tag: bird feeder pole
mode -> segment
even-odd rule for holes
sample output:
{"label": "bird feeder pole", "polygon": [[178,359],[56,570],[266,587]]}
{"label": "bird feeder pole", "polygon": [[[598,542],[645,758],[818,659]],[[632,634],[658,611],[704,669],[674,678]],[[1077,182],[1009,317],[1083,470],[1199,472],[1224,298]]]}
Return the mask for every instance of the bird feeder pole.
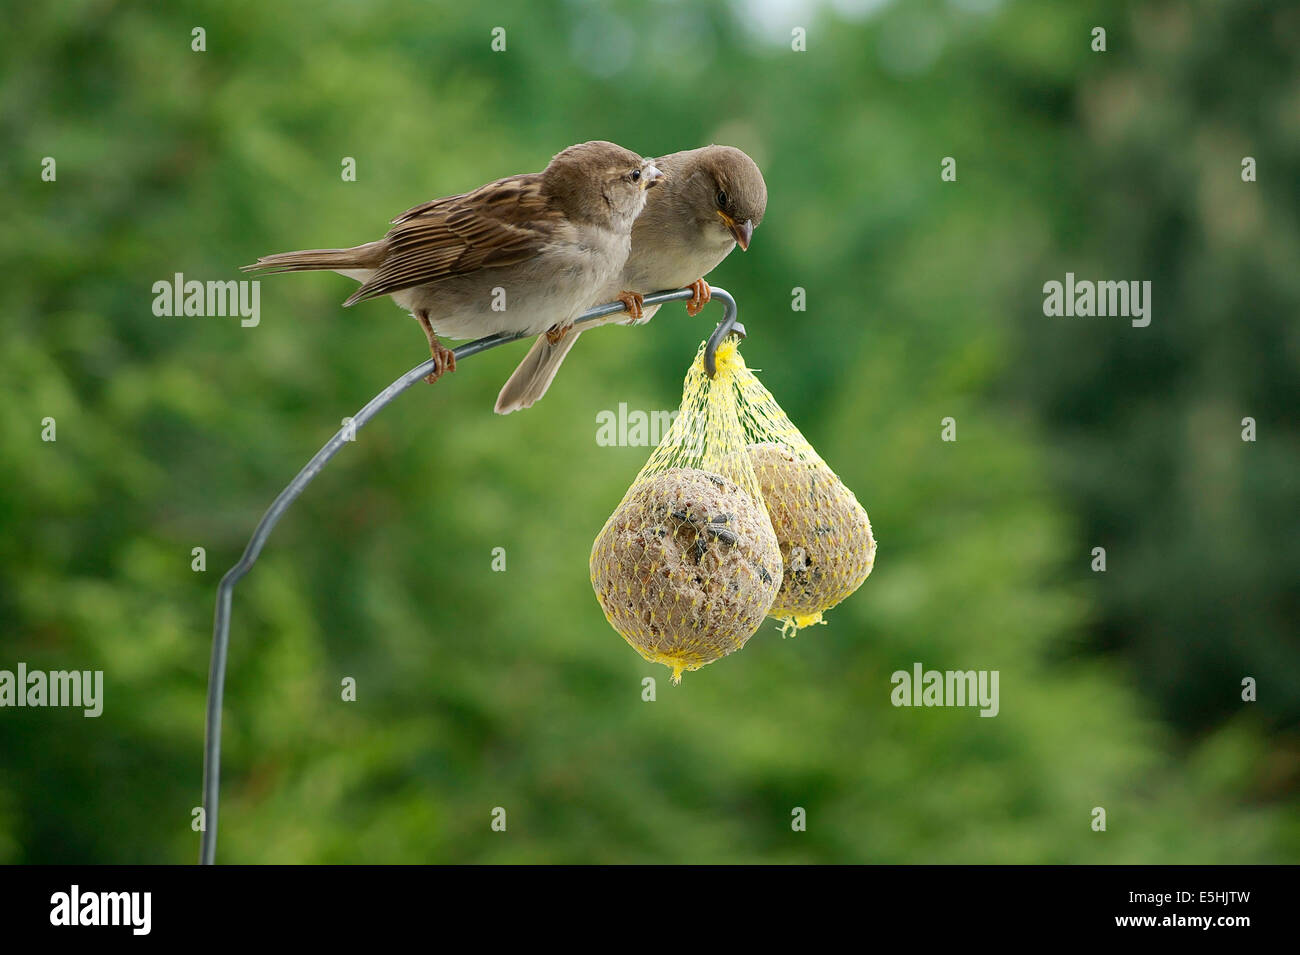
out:
{"label": "bird feeder pole", "polygon": [[[435,370],[432,357],[400,377],[372,399],[320,449],[277,496],[258,523],[239,561],[222,577],[217,592],[207,699],[203,783],[204,824],[201,834],[200,864],[215,864],[219,807],[222,717],[225,678],[228,655],[230,618],[235,585],[252,569],[277,522],[323,468],[360,429],[403,392]],[[724,316],[710,337],[704,355],[704,367],[711,378],[716,374],[716,350],[724,338],[733,333],[744,338],[745,328],[737,322],[738,309],[734,298],[723,289],[712,287],[712,298],[723,302]],[[476,340],[453,350],[457,361],[527,336],[523,333],[500,333]],[[578,317],[574,325],[589,323],[624,310],[622,301],[591,308]],[[692,288],[658,292],[644,297],[644,305],[655,305],[693,298]]]}

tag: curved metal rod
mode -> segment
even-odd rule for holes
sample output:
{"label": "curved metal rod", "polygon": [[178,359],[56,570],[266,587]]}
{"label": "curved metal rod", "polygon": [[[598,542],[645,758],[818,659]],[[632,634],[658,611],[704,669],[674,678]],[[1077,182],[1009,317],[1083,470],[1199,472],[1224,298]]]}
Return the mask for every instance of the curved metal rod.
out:
{"label": "curved metal rod", "polygon": [[[434,370],[432,357],[398,378],[370,401],[318,451],[271,504],[258,523],[239,561],[222,577],[217,592],[207,702],[203,781],[204,828],[201,835],[200,864],[215,863],[219,804],[222,714],[229,641],[229,628],[234,586],[252,569],[277,522],[323,468],[362,427],[403,392]],[[711,377],[716,372],[715,351],[725,334],[734,330],[743,335],[743,327],[736,323],[737,307],[733,297],[723,289],[714,287],[711,296],[722,301],[725,316],[711,337],[704,357]],[[500,333],[476,340],[453,350],[458,360],[528,336],[523,333]],[[644,305],[654,305],[693,298],[693,290],[689,288],[654,293],[644,297]],[[591,322],[624,310],[621,301],[590,308],[576,320],[575,325]]]}
{"label": "curved metal rod", "polygon": [[738,309],[734,298],[723,289],[712,288],[712,297],[718,299],[723,303],[724,311],[723,318],[709,338],[704,355],[704,367],[710,379],[716,376],[716,352],[722,341],[730,334],[735,334],[742,338],[746,337],[746,331],[743,325],[738,322]]}

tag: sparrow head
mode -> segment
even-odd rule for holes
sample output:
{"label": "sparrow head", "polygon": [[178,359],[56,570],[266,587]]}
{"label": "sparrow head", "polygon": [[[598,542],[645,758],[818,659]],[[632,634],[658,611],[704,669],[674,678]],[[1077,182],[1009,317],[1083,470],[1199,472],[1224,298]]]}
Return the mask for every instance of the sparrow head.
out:
{"label": "sparrow head", "polygon": [[[684,154],[688,184],[684,184],[683,189],[700,228],[720,241],[734,240],[743,251],[747,249],[754,230],[763,220],[767,199],[766,185],[758,166],[741,150],[727,146],[712,145]],[[678,174],[675,169],[671,171],[675,179]]]}
{"label": "sparrow head", "polygon": [[612,142],[593,141],[569,147],[555,156],[542,174],[543,190],[554,199],[571,219],[606,225],[621,231],[629,231],[633,221],[645,206],[647,190],[663,178],[663,173],[650,161]]}

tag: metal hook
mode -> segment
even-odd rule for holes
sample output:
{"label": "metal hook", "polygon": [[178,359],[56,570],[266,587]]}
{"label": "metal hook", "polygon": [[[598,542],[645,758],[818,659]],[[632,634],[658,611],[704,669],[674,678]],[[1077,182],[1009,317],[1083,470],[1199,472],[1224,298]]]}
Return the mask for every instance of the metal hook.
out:
{"label": "metal hook", "polygon": [[716,361],[716,352],[722,341],[730,334],[734,334],[743,340],[746,336],[745,327],[738,322],[738,307],[733,297],[723,289],[711,288],[712,298],[720,300],[723,304],[724,310],[723,318],[710,337],[706,346],[704,356],[704,367],[710,378],[716,377],[717,368]]}

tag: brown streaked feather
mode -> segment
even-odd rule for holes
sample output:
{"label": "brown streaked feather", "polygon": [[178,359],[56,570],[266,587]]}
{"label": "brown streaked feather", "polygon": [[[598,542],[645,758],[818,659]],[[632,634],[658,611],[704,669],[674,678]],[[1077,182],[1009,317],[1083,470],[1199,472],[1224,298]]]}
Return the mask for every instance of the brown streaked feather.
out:
{"label": "brown streaked feather", "polygon": [[540,254],[564,220],[563,212],[541,191],[541,174],[528,174],[499,180],[463,195],[432,200],[400,214],[385,239],[383,260],[363,285],[343,304],[347,305],[486,268],[496,268],[517,264]]}
{"label": "brown streaked feather", "polygon": [[240,267],[244,271],[261,271],[269,273],[299,271],[353,269],[367,269],[379,265],[383,256],[383,242],[373,242],[347,249],[330,249],[308,250],[274,254],[260,257],[256,263]]}

